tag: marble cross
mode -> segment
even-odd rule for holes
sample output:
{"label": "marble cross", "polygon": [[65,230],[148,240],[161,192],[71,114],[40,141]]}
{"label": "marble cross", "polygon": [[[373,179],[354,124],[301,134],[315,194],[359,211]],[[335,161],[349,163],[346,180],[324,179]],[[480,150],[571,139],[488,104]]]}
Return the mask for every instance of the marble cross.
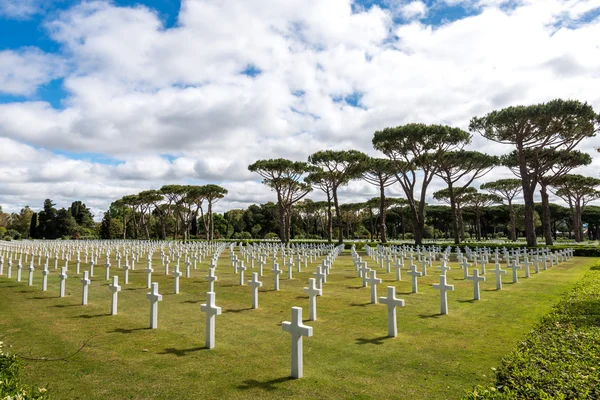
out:
{"label": "marble cross", "polygon": [[150,285],[152,286],[151,292],[147,293],[146,297],[150,300],[150,329],[156,329],[158,326],[157,322],[158,316],[158,302],[162,301],[162,296],[158,292],[158,283],[154,282]]}
{"label": "marble cross", "polygon": [[387,305],[388,311],[388,337],[397,337],[397,326],[396,311],[396,307],[405,307],[405,301],[401,299],[396,298],[396,288],[393,286],[387,286],[387,297],[380,297],[379,302]]}
{"label": "marble cross", "polygon": [[284,321],[282,324],[283,331],[289,332],[291,335],[292,348],[291,353],[291,377],[297,379],[303,377],[303,344],[302,340],[303,336],[310,337],[312,336],[312,327],[304,325],[302,322],[302,307],[292,307],[292,321]]}
{"label": "marble cross", "polygon": [[309,298],[309,320],[314,321],[317,319],[316,301],[316,297],[322,295],[322,290],[316,286],[316,278],[309,278],[309,287],[303,288],[303,291],[308,294]]}
{"label": "marble cross", "polygon": [[208,274],[205,278],[208,282],[208,292],[214,292],[214,281],[215,283],[218,279],[218,278],[215,274],[215,268],[209,268]]}
{"label": "marble cross", "polygon": [[215,345],[215,319],[217,315],[221,315],[221,307],[215,306],[215,300],[216,294],[213,292],[207,292],[207,304],[201,304],[200,308],[201,312],[206,312],[206,331],[205,346],[209,349],[213,349]]}
{"label": "marble cross", "polygon": [[89,273],[88,271],[84,271],[83,278],[81,279],[82,287],[82,305],[87,305],[88,303],[88,297],[89,285],[91,284],[91,280],[89,278]]}
{"label": "marble cross", "polygon": [[258,281],[258,273],[254,272],[252,274],[252,279],[248,281],[249,286],[251,287],[252,293],[252,306],[253,310],[258,308],[258,289],[263,286],[263,282]]}
{"label": "marble cross", "polygon": [[65,297],[65,288],[67,276],[66,271],[66,267],[61,267],[61,272],[59,276],[60,280],[60,297]]}
{"label": "marble cross", "polygon": [[496,280],[496,289],[498,290],[502,290],[502,280],[501,275],[505,274],[508,272],[506,270],[502,270],[499,263],[496,263],[494,268],[491,272],[495,274]]}
{"label": "marble cross", "polygon": [[479,282],[481,281],[485,281],[487,279],[483,276],[480,276],[479,273],[478,269],[474,269],[473,271],[473,275],[467,277],[467,280],[472,280],[473,282],[474,296],[474,300],[480,300],[480,286]]}
{"label": "marble cross", "polygon": [[447,291],[453,291],[455,286],[447,284],[447,279],[446,275],[440,275],[440,279],[439,284],[433,284],[433,288],[440,290],[440,314],[444,315],[448,315],[448,308]]}
{"label": "marble cross", "polygon": [[112,294],[111,299],[111,303],[110,314],[113,315],[117,315],[118,303],[118,294],[121,290],[121,286],[118,283],[118,276],[113,276],[112,280],[112,284],[109,285],[109,288]]}
{"label": "marble cross", "polygon": [[371,303],[373,304],[377,304],[377,284],[381,284],[382,283],[382,279],[376,277],[376,271],[371,269],[369,277],[366,281],[370,284],[371,290]]}
{"label": "marble cross", "polygon": [[422,276],[422,272],[417,271],[416,269],[416,265],[412,264],[411,265],[410,270],[407,274],[411,276],[412,278],[412,293],[418,293],[418,277]]}

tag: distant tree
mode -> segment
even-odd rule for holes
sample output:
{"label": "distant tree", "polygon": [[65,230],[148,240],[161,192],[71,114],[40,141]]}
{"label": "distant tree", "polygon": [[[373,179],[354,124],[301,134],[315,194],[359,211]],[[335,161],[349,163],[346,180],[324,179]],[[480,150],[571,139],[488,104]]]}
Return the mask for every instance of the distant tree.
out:
{"label": "distant tree", "polygon": [[379,200],[379,229],[380,239],[382,243],[387,243],[386,212],[385,214],[386,205],[385,188],[395,183],[395,173],[392,162],[388,159],[378,158],[368,158],[364,163],[362,174],[363,179],[369,183],[378,187],[380,193]]}
{"label": "distant tree", "polygon": [[498,111],[494,111],[481,118],[476,117],[471,120],[469,128],[472,132],[477,132],[486,138],[493,141],[514,146],[518,163],[518,175],[521,179],[525,206],[525,215],[526,237],[528,246],[537,246],[537,240],[534,223],[534,193],[539,180],[539,174],[528,169],[528,158],[533,154],[543,151],[573,150],[584,138],[593,137],[600,128],[600,115],[596,114],[590,105],[574,100],[565,100],[557,99],[549,102],[535,105],[510,107]]}
{"label": "distant tree", "polygon": [[325,172],[322,177],[329,180],[336,216],[338,228],[338,243],[343,244],[343,235],[341,211],[339,205],[338,192],[339,188],[348,184],[351,180],[360,178],[362,171],[362,167],[369,156],[356,150],[335,151],[331,150],[325,150],[311,154],[308,159],[309,163],[320,170]]}
{"label": "distant tree", "polygon": [[458,150],[444,153],[440,159],[439,168],[435,174],[439,177],[446,183],[448,191],[448,197],[452,215],[452,223],[455,245],[460,243],[458,212],[455,202],[455,191],[459,192],[469,187],[474,180],[482,177],[488,173],[493,167],[499,164],[498,157],[475,151]]}
{"label": "distant tree", "polygon": [[214,240],[214,231],[213,208],[214,204],[228,193],[226,189],[220,186],[212,184],[208,184],[201,187],[200,193],[204,199],[206,199],[208,206],[207,210],[208,218],[208,233],[207,240]]}
{"label": "distant tree", "polygon": [[38,214],[34,212],[31,216],[31,218],[29,230],[29,235],[32,239],[36,239],[37,237],[37,220]]}
{"label": "distant tree", "polygon": [[[421,245],[425,226],[425,214],[427,189],[433,178],[440,170],[443,158],[448,152],[460,150],[470,141],[470,134],[460,129],[440,125],[409,124],[392,128],[388,128],[374,133],[373,144],[374,148],[381,151],[393,161],[396,177],[404,191],[412,214],[413,231],[415,243]],[[421,180],[419,199],[416,199],[419,175]],[[421,171],[421,174],[417,174],[417,170]]]}
{"label": "distant tree", "polygon": [[[542,149],[538,150],[525,150],[527,173],[531,176],[535,175],[540,186],[540,191],[542,202],[542,223],[546,245],[553,245],[553,240],[548,187],[575,168],[590,164],[592,160],[590,155],[576,150],[563,150]],[[509,154],[502,157],[503,164],[508,167],[518,176],[520,176],[520,165],[517,152],[514,151]]]}
{"label": "distant tree", "polygon": [[464,200],[466,204],[472,209],[475,215],[475,226],[477,241],[481,240],[482,232],[481,223],[481,219],[484,209],[488,207],[493,204],[502,202],[502,197],[491,194],[475,192],[470,194],[466,195]]}
{"label": "distant tree", "polygon": [[521,180],[517,179],[502,179],[495,181],[486,183],[481,185],[481,189],[489,192],[506,200],[509,208],[510,227],[509,228],[509,240],[516,241],[516,224],[515,213],[513,205],[513,200],[522,190]]}
{"label": "distant tree", "polygon": [[477,192],[475,188],[469,187],[462,187],[453,190],[453,196],[450,195],[450,189],[446,188],[433,193],[433,197],[435,200],[442,201],[450,205],[451,201],[451,198],[453,198],[456,211],[452,212],[452,206],[450,209],[452,219],[456,218],[457,221],[456,226],[452,223],[451,225],[453,230],[457,228],[458,232],[453,232],[455,239],[457,235],[463,242],[465,238],[463,212],[463,207],[467,199],[467,197]]}
{"label": "distant tree", "polygon": [[279,209],[279,216],[280,238],[282,242],[287,243],[290,239],[291,219],[292,209],[293,205],[304,197],[312,190],[311,186],[302,180],[304,175],[312,171],[312,169],[306,162],[296,162],[280,158],[279,159],[259,160],[248,166],[249,171],[258,173],[263,179],[263,184],[269,187],[276,192]]}
{"label": "distant tree", "polygon": [[77,224],[75,219],[69,210],[62,208],[57,212],[56,224],[57,234],[57,238],[64,237],[71,238],[77,229]]}
{"label": "distant tree", "polygon": [[101,223],[100,234],[101,239],[111,239],[111,224],[112,220],[111,216],[109,212],[106,212],[103,218]]}
{"label": "distant tree", "polygon": [[583,235],[583,228],[582,215],[586,206],[589,202],[600,198],[600,191],[597,189],[600,184],[600,179],[572,174],[567,174],[554,182],[553,186],[555,190],[555,194],[563,199],[568,204],[572,214],[572,219],[573,229],[576,241],[580,242],[584,240]]}
{"label": "distant tree", "polygon": [[333,218],[331,208],[332,208],[333,194],[333,184],[335,181],[333,174],[322,170],[310,172],[305,181],[314,187],[319,189],[325,193],[327,198],[326,204],[327,226],[327,239],[330,244],[332,242]]}

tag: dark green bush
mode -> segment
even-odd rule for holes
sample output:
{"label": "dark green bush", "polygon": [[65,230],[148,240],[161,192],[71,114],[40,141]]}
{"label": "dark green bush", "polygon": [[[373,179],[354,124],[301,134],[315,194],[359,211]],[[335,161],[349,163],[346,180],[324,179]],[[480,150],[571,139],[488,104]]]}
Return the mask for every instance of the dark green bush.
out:
{"label": "dark green bush", "polygon": [[463,399],[600,399],[600,265],[592,268],[570,293],[566,295],[513,352],[502,359],[501,365],[496,371],[496,382],[494,387],[477,386]]}
{"label": "dark green bush", "polygon": [[27,400],[34,399],[47,399],[47,392],[46,388],[40,388],[36,389],[32,388],[27,388],[20,382],[19,375],[22,365],[20,359],[15,355],[4,353],[2,349],[2,342],[0,342],[0,399],[6,399],[10,400],[15,399]]}

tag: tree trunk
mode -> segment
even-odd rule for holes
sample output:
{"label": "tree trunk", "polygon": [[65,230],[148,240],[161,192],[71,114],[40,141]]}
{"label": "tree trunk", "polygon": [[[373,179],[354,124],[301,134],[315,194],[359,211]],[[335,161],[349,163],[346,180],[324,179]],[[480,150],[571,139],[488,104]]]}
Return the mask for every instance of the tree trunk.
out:
{"label": "tree trunk", "polygon": [[534,192],[538,182],[534,179],[531,179],[527,171],[525,155],[522,148],[518,148],[520,168],[520,174],[522,182],[524,202],[525,203],[524,212],[524,216],[526,239],[528,247],[535,247],[537,244],[537,239],[535,230],[534,215],[535,211],[534,206]]}
{"label": "tree trunk", "polygon": [[452,185],[449,185],[448,190],[449,188],[450,203],[452,219],[452,228],[454,236],[454,243],[459,245],[460,241],[460,236],[458,218],[458,213]]}
{"label": "tree trunk", "polygon": [[380,184],[380,220],[380,234],[381,242],[383,243],[387,243],[387,229],[386,225],[385,204],[385,188],[383,184]]}
{"label": "tree trunk", "polygon": [[327,201],[328,205],[327,214],[327,235],[328,243],[332,243],[332,238],[333,218],[331,208],[331,194],[327,192]]}
{"label": "tree trunk", "polygon": [[337,192],[337,187],[333,187],[335,188],[332,188],[334,204],[336,214],[338,231],[338,244],[343,244],[343,228],[340,210],[339,207]]}
{"label": "tree trunk", "polygon": [[553,245],[552,229],[551,224],[550,212],[549,201],[549,196],[547,190],[547,186],[543,182],[539,182],[541,187],[540,192],[542,201],[543,217],[543,228],[546,245]]}
{"label": "tree trunk", "polygon": [[516,241],[516,219],[512,202],[512,199],[508,198],[509,214],[510,223],[509,232],[509,240],[514,241]]}
{"label": "tree trunk", "polygon": [[370,218],[370,225],[371,229],[370,230],[370,241],[373,242],[374,225],[373,220],[374,218],[373,213],[371,207],[369,207]]}
{"label": "tree trunk", "polygon": [[576,224],[574,225],[574,229],[577,234],[576,237],[576,241],[578,242],[582,242],[584,241],[583,234],[583,228],[582,219],[583,207],[578,203],[575,204],[576,216]]}
{"label": "tree trunk", "polygon": [[277,195],[278,195],[279,217],[279,233],[280,239],[283,243],[287,243],[286,236],[286,232],[287,232],[285,223],[286,219],[285,218],[285,211],[280,193],[278,191]]}

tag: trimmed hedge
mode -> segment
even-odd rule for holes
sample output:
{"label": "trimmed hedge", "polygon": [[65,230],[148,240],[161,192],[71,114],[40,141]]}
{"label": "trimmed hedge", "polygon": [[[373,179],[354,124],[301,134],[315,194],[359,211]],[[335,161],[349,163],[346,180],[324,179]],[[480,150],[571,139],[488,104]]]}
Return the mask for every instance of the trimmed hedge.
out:
{"label": "trimmed hedge", "polygon": [[502,359],[501,365],[496,371],[496,382],[494,387],[477,386],[464,397],[465,400],[486,399],[506,400],[511,399],[600,399],[600,264],[596,265],[584,277],[527,336],[512,353]]}
{"label": "trimmed hedge", "polygon": [[33,388],[27,388],[20,382],[19,375],[22,365],[20,359],[15,355],[2,352],[2,342],[0,342],[0,399],[5,400],[19,399],[20,400],[30,400],[47,399],[47,388],[41,388],[35,389]]}

